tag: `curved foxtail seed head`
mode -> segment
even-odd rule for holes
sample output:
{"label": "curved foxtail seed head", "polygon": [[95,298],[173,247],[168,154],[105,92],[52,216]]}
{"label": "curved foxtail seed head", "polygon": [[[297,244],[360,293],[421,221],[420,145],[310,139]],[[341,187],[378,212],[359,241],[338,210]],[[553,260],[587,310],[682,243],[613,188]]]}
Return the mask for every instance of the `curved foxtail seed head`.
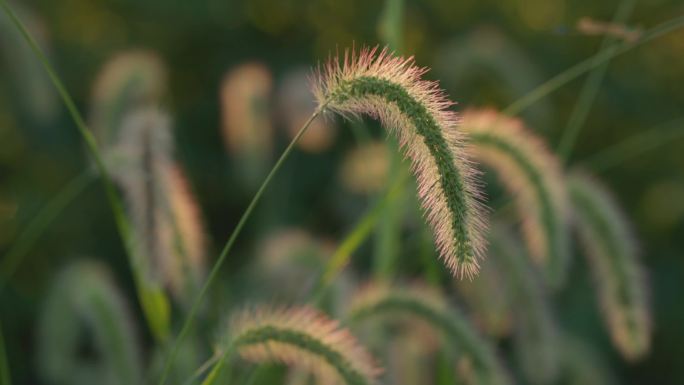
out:
{"label": "curved foxtail seed head", "polygon": [[315,77],[313,86],[320,108],[348,116],[366,114],[379,119],[388,130],[396,135],[403,151],[411,159],[412,169],[418,181],[418,193],[428,221],[432,226],[437,247],[443,260],[455,275],[471,277],[477,273],[483,250],[484,215],[475,178],[476,174],[465,154],[462,135],[457,128],[457,116],[448,108],[453,104],[439,88],[437,83],[421,79],[427,69],[416,66],[413,58],[395,57],[385,49],[379,52],[377,48],[362,49],[360,53],[346,50],[343,60],[333,59]]}
{"label": "curved foxtail seed head", "polygon": [[230,341],[242,357],[253,362],[275,361],[302,368],[312,372],[324,383],[359,385],[374,384],[381,371],[375,364],[373,358],[356,340],[348,330],[339,327],[339,323],[328,318],[314,309],[308,307],[286,308],[256,307],[243,311],[232,318],[230,330]]}
{"label": "curved foxtail seed head", "polygon": [[462,128],[467,134],[474,157],[495,170],[505,186],[513,195],[522,221],[523,231],[530,254],[534,261],[544,266],[549,282],[556,287],[562,284],[569,260],[568,223],[568,207],[563,175],[558,159],[550,152],[542,141],[527,129],[520,120],[507,117],[493,110],[470,110],[463,113]]}
{"label": "curved foxtail seed head", "polygon": [[135,109],[143,107],[154,107],[158,105],[163,95],[166,91],[167,71],[162,61],[155,52],[144,50],[129,50],[117,54],[107,61],[100,71],[95,80],[92,95],[92,108],[90,116],[90,126],[100,145],[106,150],[116,141],[126,115]]}
{"label": "curved foxtail seed head", "polygon": [[169,287],[176,298],[181,302],[187,302],[198,287],[205,271],[205,241],[200,218],[200,213],[181,168],[174,162],[170,116],[153,108],[144,108],[128,114],[123,123],[109,159],[114,179],[121,187],[125,196],[128,215],[131,219],[135,252],[134,266],[144,279]]}
{"label": "curved foxtail seed head", "polygon": [[645,273],[640,265],[635,237],[625,215],[609,192],[597,182],[586,174],[574,171],[569,178],[569,185],[573,208],[575,227],[593,275],[606,326],[614,344],[627,360],[636,360],[644,356],[650,348],[651,322],[648,300],[648,290]]}
{"label": "curved foxtail seed head", "polygon": [[[438,291],[424,285],[417,284],[410,287],[396,287],[380,284],[369,284],[352,298],[347,314],[350,322],[355,323],[375,317],[386,317],[393,319],[404,317],[418,321],[430,326],[432,330],[440,334],[440,340],[445,341],[444,347],[451,353],[456,352],[460,353],[461,357],[467,357],[472,364],[467,368],[456,369],[472,370],[469,377],[477,384],[510,384],[510,379],[508,373],[487,340],[481,337],[460,312],[451,306],[446,298]],[[469,374],[464,372],[464,377]]]}
{"label": "curved foxtail seed head", "polygon": [[[113,385],[118,384],[138,384],[142,381],[143,369],[141,364],[144,360],[129,307],[106,266],[90,260],[79,260],[71,263],[59,272],[49,291],[39,319],[36,336],[38,346],[36,354],[38,373],[47,383],[80,385],[95,384]],[[88,355],[79,354],[83,346],[90,347]]]}

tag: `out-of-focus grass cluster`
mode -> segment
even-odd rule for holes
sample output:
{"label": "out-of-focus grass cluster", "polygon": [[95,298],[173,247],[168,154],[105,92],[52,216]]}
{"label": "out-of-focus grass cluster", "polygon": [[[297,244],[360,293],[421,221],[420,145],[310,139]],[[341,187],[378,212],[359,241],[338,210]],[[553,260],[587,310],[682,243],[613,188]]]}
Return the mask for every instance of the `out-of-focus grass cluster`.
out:
{"label": "out-of-focus grass cluster", "polygon": [[[673,1],[577,4],[561,0],[484,2],[389,0],[382,2],[269,0],[204,1],[0,1],[0,246],[0,384],[409,384],[552,384],[683,383],[684,371],[677,362],[684,353],[684,307],[678,297],[684,278],[682,256],[684,223],[684,182],[682,153],[684,89],[684,6]],[[53,69],[62,86],[49,77],[45,69]],[[75,110],[62,107],[72,98]],[[88,128],[79,134],[80,118]],[[361,47],[388,46],[388,51]]]}

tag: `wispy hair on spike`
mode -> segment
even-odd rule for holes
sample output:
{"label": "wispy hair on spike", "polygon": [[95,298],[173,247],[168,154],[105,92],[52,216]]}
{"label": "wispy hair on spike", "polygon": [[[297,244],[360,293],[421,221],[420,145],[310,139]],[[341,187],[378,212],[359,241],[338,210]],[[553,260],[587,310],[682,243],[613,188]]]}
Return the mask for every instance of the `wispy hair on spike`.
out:
{"label": "wispy hair on spike", "polygon": [[513,309],[514,324],[513,337],[515,356],[526,378],[533,384],[542,384],[553,383],[559,373],[561,358],[559,354],[561,347],[557,328],[544,287],[538,276],[524,253],[522,245],[517,242],[509,230],[501,224],[494,224],[490,232],[488,260],[496,261],[500,269],[507,272],[507,290],[511,298],[509,303]]}
{"label": "wispy hair on spike", "polygon": [[592,273],[606,326],[614,344],[627,360],[636,360],[644,356],[650,348],[651,323],[648,299],[648,291],[645,273],[640,265],[635,238],[625,215],[609,192],[594,179],[581,172],[573,172],[568,180],[573,207],[575,227]]}
{"label": "wispy hair on spike", "polygon": [[494,170],[507,188],[513,194],[522,222],[522,228],[530,254],[534,261],[544,266],[549,283],[556,287],[562,284],[568,266],[569,256],[567,201],[562,171],[558,160],[546,147],[542,140],[526,129],[520,120],[504,116],[496,111],[488,110],[471,110],[464,112],[462,126],[467,135],[474,157]]}
{"label": "wispy hair on spike", "polygon": [[415,285],[408,288],[377,284],[370,284],[359,292],[352,300],[348,312],[348,318],[353,324],[374,317],[390,317],[394,320],[398,315],[421,321],[445,337],[445,347],[452,352],[457,352],[471,361],[472,376],[477,384],[509,384],[510,380],[506,371],[489,342],[480,336],[462,315],[454,309],[438,291],[421,285]]}
{"label": "wispy hair on spike", "polygon": [[173,160],[173,146],[171,134],[170,117],[154,108],[144,108],[127,115],[113,151],[113,176],[123,189],[126,199],[128,213],[131,219],[136,257],[135,265],[147,280],[168,286],[176,297],[182,302],[189,300],[201,281],[205,267],[205,241],[200,219],[199,209],[191,194],[187,181],[181,169]]}
{"label": "wispy hair on spike", "polygon": [[316,375],[322,383],[358,385],[375,384],[377,377],[381,372],[368,352],[362,347],[348,330],[340,327],[338,322],[328,318],[311,307],[298,307],[292,308],[260,306],[246,309],[234,316],[230,324],[230,337],[229,344],[245,359],[255,362],[280,362],[310,371]]}
{"label": "wispy hair on spike", "polygon": [[[47,383],[76,385],[97,384],[113,385],[120,384],[138,384],[142,379],[142,366],[143,358],[128,305],[105,266],[86,260],[80,260],[70,264],[59,273],[51,286],[39,320],[37,336],[37,363],[39,374]],[[86,357],[79,355],[79,349],[88,345],[93,351]]]}
{"label": "wispy hair on spike", "polygon": [[319,71],[313,82],[313,86],[320,108],[348,116],[367,114],[380,120],[387,129],[396,136],[403,152],[410,158],[413,172],[418,180],[418,193],[428,221],[432,226],[437,247],[443,260],[455,275],[470,277],[476,274],[483,251],[482,233],[484,226],[483,211],[474,170],[463,149],[463,138],[457,127],[457,116],[448,108],[453,104],[435,82],[421,79],[428,69],[416,66],[413,57],[405,58],[395,56],[386,49],[380,50],[365,48],[358,52],[348,49],[342,58],[331,59],[325,67]]}

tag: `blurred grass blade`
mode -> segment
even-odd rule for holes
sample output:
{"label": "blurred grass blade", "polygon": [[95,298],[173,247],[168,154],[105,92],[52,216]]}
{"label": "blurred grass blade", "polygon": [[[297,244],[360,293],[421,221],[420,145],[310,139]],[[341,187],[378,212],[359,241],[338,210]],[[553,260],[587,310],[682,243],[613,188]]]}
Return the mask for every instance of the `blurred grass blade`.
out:
{"label": "blurred grass blade", "polygon": [[73,100],[62,82],[34,39],[14,13],[5,0],[0,0],[0,6],[13,22],[44,67],[68,110],[95,161],[96,167],[100,174],[110,206],[112,210],[116,225],[128,255],[137,289],[144,313],[154,335],[162,340],[168,334],[169,322],[169,306],[164,294],[158,287],[150,287],[135,268],[134,247],[128,222],[120,199],[112,183],[101,152],[92,133],[87,127]]}
{"label": "blurred grass blade", "polygon": [[[581,90],[580,95],[572,111],[565,129],[559,143],[558,150],[559,157],[563,162],[567,161],[569,157],[580,131],[586,120],[589,114],[591,106],[597,95],[601,84],[606,74],[610,59],[606,59],[591,70],[588,77]],[[626,22],[634,7],[636,0],[622,0],[617,10],[613,19],[613,23],[620,24]],[[603,40],[599,50],[599,54],[603,53],[610,54],[614,53],[619,47],[613,44],[617,39],[611,35],[607,35]]]}
{"label": "blurred grass blade", "polygon": [[27,226],[18,236],[9,249],[2,258],[2,262],[0,262],[0,294],[4,289],[5,285],[7,285],[27,254],[51,224],[63,211],[72,202],[89,186],[96,176],[92,169],[87,169],[67,183],[64,187],[33,216]]}
{"label": "blurred grass blade", "polygon": [[525,110],[543,98],[571,81],[584,74],[605,61],[629,51],[634,48],[641,46],[659,37],[680,29],[684,26],[684,14],[661,23],[654,27],[644,32],[639,39],[632,43],[615,43],[616,50],[605,50],[573,66],[550,79],[510,105],[502,113],[510,115],[516,115]]}
{"label": "blurred grass blade", "polygon": [[351,231],[340,244],[328,261],[320,278],[319,282],[312,295],[313,299],[313,303],[318,303],[323,297],[327,289],[347,264],[351,258],[352,254],[367,238],[371,233],[374,227],[378,222],[385,207],[399,196],[404,187],[408,174],[404,174],[402,178],[397,179],[394,184],[380,200],[376,202],[373,206],[357,223]]}
{"label": "blurred grass blade", "polygon": [[10,368],[8,360],[5,342],[1,323],[0,325],[0,385],[11,385],[11,377]]}
{"label": "blurred grass blade", "polygon": [[597,153],[580,162],[588,166],[593,172],[603,172],[620,164],[625,161],[636,157],[646,152],[651,151],[661,146],[670,144],[677,140],[684,138],[684,118],[678,118],[645,130],[644,130],[625,139],[613,145],[603,149]]}
{"label": "blurred grass blade", "polygon": [[378,30],[380,37],[387,45],[390,49],[396,52],[403,52],[403,33],[402,29],[404,14],[405,0],[385,0],[380,20],[378,26]]}

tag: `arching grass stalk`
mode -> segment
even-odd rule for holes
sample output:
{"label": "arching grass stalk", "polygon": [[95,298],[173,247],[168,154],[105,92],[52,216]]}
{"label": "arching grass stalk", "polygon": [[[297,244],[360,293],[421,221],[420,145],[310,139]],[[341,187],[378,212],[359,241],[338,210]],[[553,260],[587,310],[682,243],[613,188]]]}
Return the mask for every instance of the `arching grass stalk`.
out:
{"label": "arching grass stalk", "polygon": [[88,187],[96,177],[95,170],[88,168],[72,179],[39,210],[37,214],[33,216],[25,228],[18,236],[9,249],[1,259],[0,268],[0,295],[8,283],[21,264],[24,258],[50,225],[68,205]]}
{"label": "arching grass stalk", "polygon": [[607,191],[587,175],[575,172],[571,175],[569,183],[575,217],[575,226],[591,270],[606,327],[615,345],[627,360],[636,360],[643,357],[649,351],[651,340],[651,319],[648,301],[648,291],[645,274],[638,260],[637,246],[631,229],[624,214]]}
{"label": "arching grass stalk", "polygon": [[138,294],[147,321],[154,335],[160,340],[165,338],[168,333],[168,321],[169,305],[161,287],[149,285],[135,268],[135,250],[128,222],[124,212],[121,200],[113,185],[102,154],[91,131],[87,127],[73,100],[69,94],[50,63],[26,28],[9,6],[5,0],[0,0],[0,5],[4,11],[10,18],[45,69],[63,101],[76,125],[78,130],[95,162],[95,166],[99,173],[113,214],[116,226],[128,255]]}
{"label": "arching grass stalk", "polygon": [[351,385],[368,385],[376,383],[376,378],[380,371],[375,365],[372,357],[356,340],[348,330],[340,328],[337,322],[308,307],[294,308],[279,308],[258,307],[245,310],[233,317],[229,328],[230,332],[222,358],[215,365],[203,385],[214,384],[214,379],[219,377],[222,369],[233,350],[245,359],[258,363],[275,361],[302,368],[315,374],[322,383],[343,383]]}
{"label": "arching grass stalk", "polygon": [[657,148],[663,145],[669,144],[684,137],[684,118],[680,117],[648,129],[644,130],[600,151],[584,160],[579,163],[588,167],[594,172],[598,173],[606,171],[620,164],[626,160],[630,159]]}
{"label": "arching grass stalk", "polygon": [[[569,118],[558,147],[558,155],[561,160],[565,162],[569,157],[580,131],[586,120],[593,102],[598,92],[601,83],[607,70],[608,64],[610,59],[606,59],[591,70],[582,88],[578,99]],[[619,24],[623,24],[632,12],[636,0],[622,0],[617,10],[613,19],[613,23]],[[611,35],[606,35],[602,42],[599,52],[613,53],[619,46],[611,44],[617,39]]]}
{"label": "arching grass stalk", "polygon": [[644,32],[638,40],[630,43],[615,43],[615,51],[606,49],[558,74],[513,103],[503,110],[503,113],[507,115],[517,115],[541,99],[573,80],[589,71],[604,62],[629,51],[634,48],[641,46],[659,37],[680,29],[684,26],[684,15],[663,22]]}
{"label": "arching grass stalk", "polygon": [[563,176],[558,159],[546,147],[545,143],[526,128],[521,121],[500,114],[492,110],[470,110],[463,113],[462,127],[467,134],[474,157],[479,161],[494,169],[506,188],[512,193],[518,212],[523,224],[523,231],[530,255],[537,264],[544,266],[547,280],[555,287],[559,287],[563,282],[569,258],[567,201]]}
{"label": "arching grass stalk", "polygon": [[474,329],[462,315],[449,305],[447,301],[439,292],[426,287],[416,286],[409,288],[392,287],[384,285],[370,285],[359,291],[350,304],[347,317],[349,323],[354,326],[365,320],[377,317],[387,317],[394,320],[398,317],[405,317],[425,323],[444,336],[445,348],[451,352],[458,352],[462,357],[466,357],[472,362],[473,378],[475,383],[483,385],[506,384],[510,383],[508,376],[490,344],[476,333]]}
{"label": "arching grass stalk", "polygon": [[244,212],[217,259],[198,295],[194,301],[177,337],[171,348],[159,381],[160,385],[165,384],[169,374],[170,369],[178,353],[180,343],[188,333],[196,317],[201,304],[207,293],[209,288],[218,275],[219,270],[233,246],[236,240],[270,182],[294,148],[297,142],[306,131],[313,120],[320,114],[321,108],[325,108],[324,104],[317,109],[305,123],[283,152],[253,197],[250,203]]}
{"label": "arching grass stalk", "polygon": [[343,59],[333,58],[319,73],[313,87],[320,105],[327,104],[327,110],[347,116],[366,114],[379,119],[387,129],[397,137],[401,148],[411,161],[413,171],[418,183],[418,193],[428,221],[432,226],[436,245],[444,262],[451,270],[454,275],[471,277],[477,273],[479,260],[483,251],[482,233],[485,226],[475,174],[462,147],[463,139],[458,129],[456,115],[448,108],[453,104],[439,88],[437,83],[423,80],[422,76],[428,69],[415,66],[412,56],[408,59],[394,56],[386,50],[370,49],[365,48],[358,53],[354,51],[346,51]]}

